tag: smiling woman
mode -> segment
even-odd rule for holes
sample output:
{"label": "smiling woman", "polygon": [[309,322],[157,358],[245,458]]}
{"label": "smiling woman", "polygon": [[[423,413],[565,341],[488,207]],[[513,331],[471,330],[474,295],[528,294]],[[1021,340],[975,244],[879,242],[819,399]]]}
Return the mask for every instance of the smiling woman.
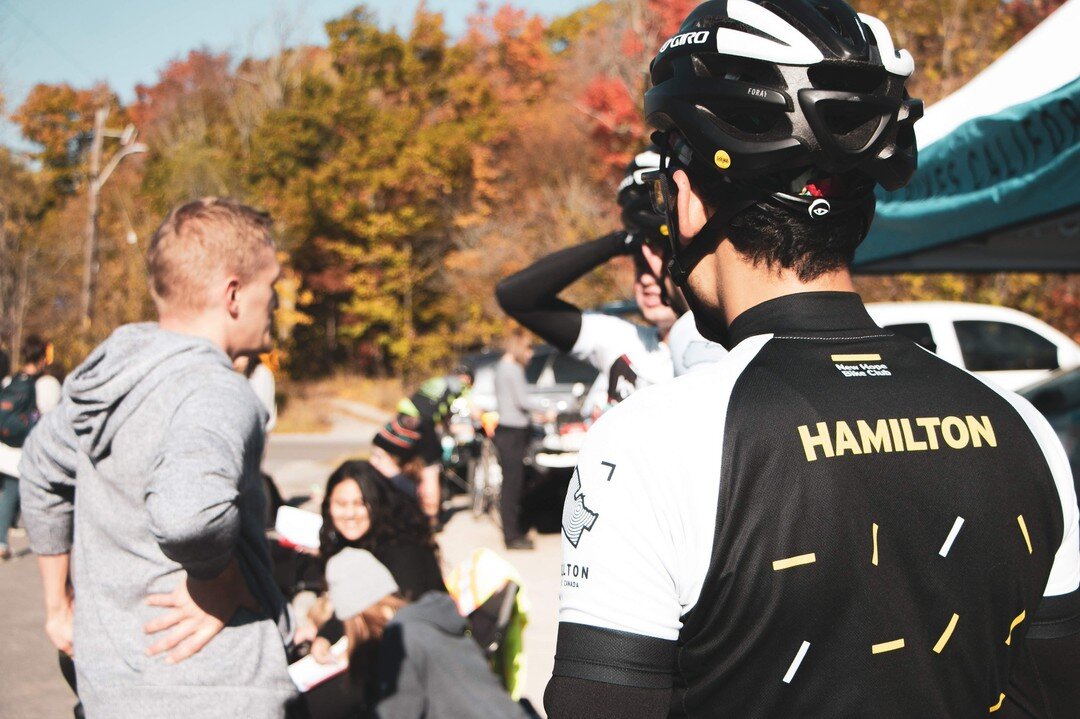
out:
{"label": "smiling woman", "polygon": [[405,598],[413,599],[430,590],[445,590],[437,555],[437,549],[428,523],[415,501],[394,487],[366,461],[347,461],[338,467],[329,477],[322,505],[323,527],[320,533],[320,556],[325,562],[346,548],[366,549],[390,569]]}

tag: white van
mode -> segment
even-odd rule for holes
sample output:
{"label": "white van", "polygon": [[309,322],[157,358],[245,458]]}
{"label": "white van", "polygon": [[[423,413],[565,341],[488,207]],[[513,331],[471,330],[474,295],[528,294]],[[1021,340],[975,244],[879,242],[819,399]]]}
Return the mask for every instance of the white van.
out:
{"label": "white van", "polygon": [[1080,346],[1067,336],[1028,314],[1013,309],[989,305],[954,302],[892,302],[867,304],[867,310],[877,324],[909,338],[936,353],[951,363],[983,376],[1000,386],[1014,391],[1043,379],[1056,369],[1080,365]]}

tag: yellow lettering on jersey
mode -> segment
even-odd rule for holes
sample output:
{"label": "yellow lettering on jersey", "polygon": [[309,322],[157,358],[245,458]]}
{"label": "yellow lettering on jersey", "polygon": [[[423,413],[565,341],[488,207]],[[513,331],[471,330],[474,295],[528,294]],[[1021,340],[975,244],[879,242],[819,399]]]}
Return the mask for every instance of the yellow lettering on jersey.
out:
{"label": "yellow lettering on jersey", "polygon": [[939,449],[939,445],[937,433],[937,429],[941,423],[940,418],[928,417],[916,418],[915,423],[926,431],[927,437],[927,442],[931,451]]}
{"label": "yellow lettering on jersey", "polygon": [[982,442],[985,440],[990,447],[997,447],[997,443],[995,434],[989,418],[985,415],[978,419],[970,415],[966,417],[967,425],[970,431],[973,447],[982,447]]}
{"label": "yellow lettering on jersey", "polygon": [[866,420],[858,420],[857,425],[860,435],[863,453],[880,452],[892,453],[893,449],[892,440],[889,434],[888,425],[886,419],[878,419],[873,430]]}
{"label": "yellow lettering on jersey", "polygon": [[1006,697],[1006,694],[1000,693],[999,699],[997,703],[989,708],[989,713],[993,713],[997,711],[1001,708]]}
{"label": "yellow lettering on jersey", "polygon": [[958,417],[947,417],[942,420],[941,428],[943,437],[946,443],[953,449],[963,449],[970,443],[970,435],[966,423]]}
{"label": "yellow lettering on jersey", "polygon": [[894,450],[897,452],[903,452],[905,448],[903,441],[902,433],[898,419],[890,418],[888,421],[892,435],[894,446]]}
{"label": "yellow lettering on jersey", "polygon": [[804,449],[806,455],[807,461],[811,462],[816,460],[817,456],[815,448],[820,447],[826,457],[834,457],[835,455],[827,423],[823,422],[818,422],[816,426],[817,431],[817,435],[811,435],[808,425],[799,426],[798,430]]}
{"label": "yellow lettering on jersey", "polygon": [[946,447],[957,450],[969,448],[998,447],[996,434],[989,416],[966,416],[894,418],[867,420],[859,419],[853,425],[848,421],[818,422],[814,425],[799,425],[797,429],[807,462],[817,461],[822,455],[827,458],[840,457],[847,454],[858,455],[910,451],[937,451]]}
{"label": "yellow lettering on jersey", "polygon": [[846,422],[841,421],[836,423],[836,435],[835,452],[836,456],[840,456],[847,452],[858,454],[862,453],[860,446],[854,434]]}
{"label": "yellow lettering on jersey", "polygon": [[905,445],[908,451],[926,451],[928,442],[917,440],[914,437],[910,420],[906,418],[900,420],[901,425],[905,441]]}

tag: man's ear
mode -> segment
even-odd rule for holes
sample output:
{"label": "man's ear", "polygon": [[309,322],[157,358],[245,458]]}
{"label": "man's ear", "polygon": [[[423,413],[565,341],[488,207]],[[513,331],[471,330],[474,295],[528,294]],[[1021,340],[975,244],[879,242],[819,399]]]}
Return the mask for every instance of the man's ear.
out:
{"label": "man's ear", "polygon": [[226,288],[226,307],[230,316],[235,319],[239,315],[240,305],[238,297],[238,293],[240,288],[240,279],[234,276],[229,278]]}
{"label": "man's ear", "polygon": [[680,239],[688,241],[695,237],[707,221],[709,216],[706,207],[694,189],[685,171],[679,170],[674,171],[673,178],[677,188],[677,196],[676,209],[678,216]]}

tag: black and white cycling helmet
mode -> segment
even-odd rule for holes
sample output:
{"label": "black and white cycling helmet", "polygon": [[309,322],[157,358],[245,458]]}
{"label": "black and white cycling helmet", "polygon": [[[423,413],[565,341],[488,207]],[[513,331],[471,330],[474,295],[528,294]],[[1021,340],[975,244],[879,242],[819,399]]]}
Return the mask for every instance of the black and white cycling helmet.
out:
{"label": "black and white cycling helmet", "polygon": [[709,0],[696,7],[673,37],[663,44],[650,66],[652,86],[645,94],[645,115],[677,162],[694,170],[693,177],[714,189],[711,199],[721,198],[715,224],[726,225],[735,215],[753,205],[764,204],[818,219],[834,212],[862,211],[868,228],[874,209],[874,184],[893,190],[906,185],[916,166],[917,154],[913,123],[922,116],[922,101],[909,98],[904,85],[915,68],[909,52],[896,49],[888,29],[879,19],[857,13],[842,0]]}
{"label": "black and white cycling helmet", "polygon": [[665,215],[656,211],[650,198],[649,188],[643,178],[648,173],[657,171],[660,167],[661,158],[659,146],[651,145],[635,156],[626,168],[625,175],[618,188],[617,198],[624,227],[629,232],[642,234],[651,239],[658,240],[666,244],[669,232]]}

